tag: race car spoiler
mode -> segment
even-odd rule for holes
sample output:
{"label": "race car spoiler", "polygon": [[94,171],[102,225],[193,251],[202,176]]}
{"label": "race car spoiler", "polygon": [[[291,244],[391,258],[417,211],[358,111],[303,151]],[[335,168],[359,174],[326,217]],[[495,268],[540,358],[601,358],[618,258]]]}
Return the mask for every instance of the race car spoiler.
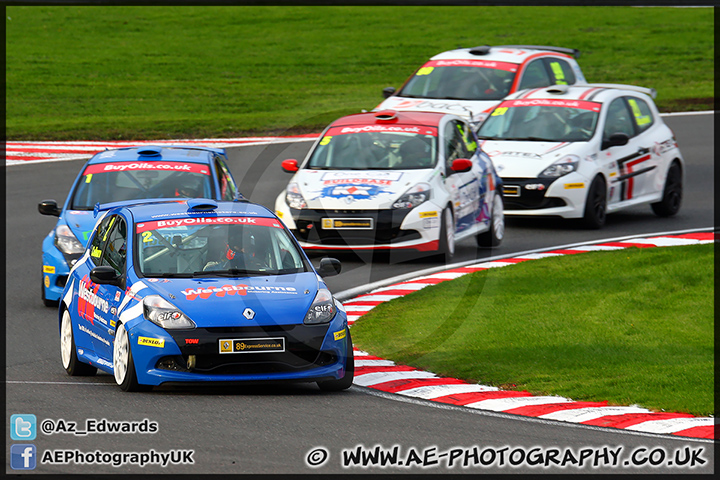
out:
{"label": "race car spoiler", "polygon": [[617,84],[601,83],[592,83],[587,86],[610,88],[628,90],[639,92],[647,95],[654,99],[656,98],[657,93],[655,89],[636,86],[634,85]]}
{"label": "race car spoiler", "polygon": [[484,55],[489,53],[490,48],[519,48],[541,50],[550,51],[570,55],[578,59],[580,55],[580,50],[567,48],[550,46],[526,45],[502,45],[490,46],[487,45],[470,48],[469,53],[476,55]]}

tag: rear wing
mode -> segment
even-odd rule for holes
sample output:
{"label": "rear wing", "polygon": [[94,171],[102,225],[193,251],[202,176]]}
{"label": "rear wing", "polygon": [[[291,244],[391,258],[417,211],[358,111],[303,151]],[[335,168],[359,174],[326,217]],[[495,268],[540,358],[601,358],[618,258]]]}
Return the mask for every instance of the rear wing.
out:
{"label": "rear wing", "polygon": [[550,51],[558,53],[561,53],[573,56],[575,58],[579,58],[581,52],[577,49],[549,46],[527,45],[500,45],[493,47],[500,48],[517,48],[532,49]]}
{"label": "rear wing", "polygon": [[649,96],[655,100],[657,93],[655,89],[636,86],[634,85],[617,84],[601,83],[592,83],[587,86],[610,88],[626,90],[634,91],[645,94]]}

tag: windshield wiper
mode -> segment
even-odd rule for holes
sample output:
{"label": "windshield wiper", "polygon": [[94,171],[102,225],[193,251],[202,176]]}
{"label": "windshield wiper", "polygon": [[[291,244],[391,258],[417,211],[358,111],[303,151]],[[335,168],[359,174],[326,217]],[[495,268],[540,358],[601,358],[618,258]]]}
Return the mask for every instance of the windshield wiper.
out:
{"label": "windshield wiper", "polygon": [[232,268],[231,269],[217,270],[209,270],[197,271],[190,275],[193,276],[199,277],[203,276],[212,276],[235,277],[246,276],[263,275],[267,275],[270,273],[261,271]]}
{"label": "windshield wiper", "polygon": [[161,273],[159,274],[146,274],[145,277],[148,278],[192,278],[194,274],[190,273]]}

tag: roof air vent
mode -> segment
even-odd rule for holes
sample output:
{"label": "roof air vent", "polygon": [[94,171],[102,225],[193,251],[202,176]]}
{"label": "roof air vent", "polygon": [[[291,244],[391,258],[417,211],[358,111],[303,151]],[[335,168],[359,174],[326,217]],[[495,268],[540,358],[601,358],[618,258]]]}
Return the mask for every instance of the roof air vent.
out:
{"label": "roof air vent", "polygon": [[490,51],[491,47],[487,45],[482,45],[484,46],[479,46],[469,49],[469,53],[473,55],[487,55]]}
{"label": "roof air vent", "polygon": [[546,89],[546,92],[552,94],[561,95],[567,93],[568,89],[568,85],[552,85]]}
{"label": "roof air vent", "polygon": [[196,199],[191,199],[187,201],[188,206],[190,210],[214,210],[218,208],[218,204],[215,200],[202,198],[194,198]]}
{"label": "roof air vent", "polygon": [[145,156],[157,156],[161,155],[161,152],[162,148],[157,146],[146,146],[138,148],[138,155]]}
{"label": "roof air vent", "polygon": [[395,111],[391,110],[385,110],[376,113],[375,116],[378,122],[396,122],[398,119]]}

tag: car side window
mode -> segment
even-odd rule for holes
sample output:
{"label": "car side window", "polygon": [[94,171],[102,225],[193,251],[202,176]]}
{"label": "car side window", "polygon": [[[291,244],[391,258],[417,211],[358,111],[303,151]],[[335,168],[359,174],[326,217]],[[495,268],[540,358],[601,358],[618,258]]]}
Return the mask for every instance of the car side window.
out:
{"label": "car side window", "polygon": [[635,123],[639,132],[643,132],[652,126],[654,122],[651,109],[645,101],[639,98],[631,97],[626,97],[627,102],[632,112]]}
{"label": "car side window", "polygon": [[446,174],[448,175],[452,173],[451,167],[454,160],[460,158],[470,158],[472,155],[469,150],[466,137],[466,130],[465,125],[461,122],[454,120],[447,123],[444,129],[444,146],[446,165]]}
{"label": "car side window", "polygon": [[529,63],[525,68],[522,74],[523,76],[519,85],[518,90],[521,90],[529,88],[535,88],[547,86],[553,83],[549,76],[546,68],[542,59],[538,59]]}
{"label": "car side window", "polygon": [[237,188],[230,173],[228,168],[223,160],[221,156],[215,156],[215,161],[221,193],[221,199],[231,201],[236,197]]}
{"label": "car side window", "polygon": [[611,102],[608,108],[603,134],[603,140],[608,140],[610,136],[616,133],[623,133],[632,138],[635,134],[633,122],[631,115],[623,98],[617,98]]}
{"label": "car side window", "polygon": [[116,220],[117,216],[106,216],[100,223],[92,240],[89,246],[90,250],[90,259],[96,266],[100,266],[103,251],[105,247],[110,229]]}
{"label": "car side window", "polygon": [[125,221],[121,217],[117,216],[117,220],[113,224],[109,232],[107,243],[102,256],[101,265],[111,266],[117,273],[121,274],[124,270],[127,251],[127,230]]}
{"label": "car side window", "polygon": [[545,60],[550,71],[553,77],[552,83],[560,85],[572,85],[576,83],[576,79],[571,67],[566,61],[556,58],[546,58]]}

